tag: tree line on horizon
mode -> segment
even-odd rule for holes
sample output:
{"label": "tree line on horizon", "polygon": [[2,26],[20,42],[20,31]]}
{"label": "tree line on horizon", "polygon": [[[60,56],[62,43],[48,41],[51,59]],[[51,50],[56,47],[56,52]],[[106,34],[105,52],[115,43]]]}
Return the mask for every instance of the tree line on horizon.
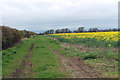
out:
{"label": "tree line on horizon", "polygon": [[90,32],[105,32],[116,31],[120,31],[120,28],[116,29],[118,28],[108,29],[101,29],[101,30],[97,28],[90,28],[89,30],[85,30],[84,27],[80,27],[76,30],[72,31],[68,28],[59,29],[55,30],[54,29],[48,30],[42,33],[37,34],[40,35],[48,34],[59,33],[77,33]]}

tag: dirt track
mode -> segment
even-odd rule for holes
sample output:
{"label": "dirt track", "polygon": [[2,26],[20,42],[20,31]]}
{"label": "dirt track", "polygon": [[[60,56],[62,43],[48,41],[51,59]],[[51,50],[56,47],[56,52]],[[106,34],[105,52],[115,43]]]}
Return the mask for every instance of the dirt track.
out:
{"label": "dirt track", "polygon": [[30,48],[29,51],[28,55],[26,55],[24,61],[23,59],[19,69],[16,69],[15,73],[14,71],[11,77],[14,78],[26,78],[30,77],[28,78],[32,77],[32,69],[33,65],[30,61],[32,57],[32,53],[33,55],[32,51],[34,46],[34,43],[33,43]]}
{"label": "dirt track", "polygon": [[[69,76],[67,77],[72,78],[99,78],[99,74],[95,72],[94,71],[91,67],[86,65],[82,60],[80,57],[75,56],[70,58],[66,57],[65,56],[61,54],[56,52],[55,50],[50,50],[56,55],[57,55],[62,65],[62,70],[69,74]],[[76,49],[80,49],[80,51],[85,51],[83,47],[76,45],[78,46],[74,45],[73,45]],[[62,46],[70,46],[70,44],[66,43],[61,43]],[[55,38],[49,37],[50,39],[57,40]]]}
{"label": "dirt track", "polygon": [[52,50],[53,53],[58,56],[60,60],[62,65],[63,65],[63,68],[62,69],[66,72],[70,74],[70,78],[98,78],[99,77],[97,73],[93,72],[93,69],[85,64],[82,60],[81,58],[77,57],[68,58],[59,53],[56,53],[56,51]]}

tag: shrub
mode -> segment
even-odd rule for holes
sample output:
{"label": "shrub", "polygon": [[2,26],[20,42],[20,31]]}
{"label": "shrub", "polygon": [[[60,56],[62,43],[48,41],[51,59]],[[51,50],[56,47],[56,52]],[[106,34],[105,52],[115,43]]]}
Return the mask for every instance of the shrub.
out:
{"label": "shrub", "polygon": [[31,35],[35,35],[36,33],[24,30],[25,31],[20,31],[16,29],[14,29],[4,26],[0,26],[1,29],[2,27],[2,49],[6,49],[13,46],[14,45],[18,42],[23,38],[25,37],[29,38]]}

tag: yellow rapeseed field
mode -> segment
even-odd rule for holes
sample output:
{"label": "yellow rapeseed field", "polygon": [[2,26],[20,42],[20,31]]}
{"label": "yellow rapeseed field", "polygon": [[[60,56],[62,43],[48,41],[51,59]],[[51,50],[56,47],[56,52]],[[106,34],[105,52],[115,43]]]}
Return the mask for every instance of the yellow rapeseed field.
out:
{"label": "yellow rapeseed field", "polygon": [[[88,38],[90,39],[93,38],[99,41],[103,40],[107,42],[114,42],[118,41],[118,39],[120,36],[120,35],[117,34],[120,34],[120,32],[87,32],[85,33],[66,33],[52,34],[55,35],[59,35],[60,37],[68,39],[79,38],[83,39]],[[118,38],[118,36],[119,36],[119,37]],[[109,45],[110,47],[110,44]]]}

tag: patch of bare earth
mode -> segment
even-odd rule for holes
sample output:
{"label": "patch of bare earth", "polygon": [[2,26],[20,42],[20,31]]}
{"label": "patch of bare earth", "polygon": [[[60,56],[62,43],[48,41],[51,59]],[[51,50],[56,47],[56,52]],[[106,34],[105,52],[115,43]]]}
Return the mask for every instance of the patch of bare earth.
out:
{"label": "patch of bare earth", "polygon": [[[64,43],[64,42],[60,44],[62,45],[60,46],[67,47],[73,46],[75,49],[80,51],[81,52],[90,52],[94,51],[105,52],[106,50],[106,52],[110,50],[113,52],[118,52],[118,48],[112,48],[112,49],[107,47],[105,48],[90,47],[87,47],[83,45],[76,44]],[[109,58],[109,60],[119,61],[118,60],[118,59],[113,58]]]}
{"label": "patch of bare earth", "polygon": [[72,78],[98,78],[99,77],[97,73],[94,72],[92,68],[88,66],[83,62],[81,58],[77,57],[73,57],[69,58],[62,55],[63,54],[58,53],[54,50],[50,50],[56,55],[57,55],[60,60],[60,61],[63,66],[63,70],[67,73],[69,73],[69,76],[67,77]]}
{"label": "patch of bare earth", "polygon": [[32,77],[32,70],[33,66],[32,62],[29,61],[32,59],[32,53],[33,55],[32,51],[34,46],[34,43],[33,43],[30,48],[29,50],[29,54],[25,56],[25,58],[26,59],[22,60],[22,62],[19,69],[15,69],[17,70],[11,74],[13,75],[10,77],[15,78],[28,78]]}
{"label": "patch of bare earth", "polygon": [[24,38],[20,40],[23,41],[29,38]]}
{"label": "patch of bare earth", "polygon": [[[64,42],[60,44],[65,47],[67,47],[71,46],[75,47],[76,50],[80,50],[80,52],[84,52],[97,51],[104,52],[105,51],[109,51],[111,49],[107,47],[105,48],[93,47],[88,47],[84,45],[75,44],[65,43]],[[118,48],[112,48],[112,50],[110,51],[117,52],[118,52]]]}
{"label": "patch of bare earth", "polygon": [[53,37],[49,37],[50,39],[57,40],[57,39]]}

